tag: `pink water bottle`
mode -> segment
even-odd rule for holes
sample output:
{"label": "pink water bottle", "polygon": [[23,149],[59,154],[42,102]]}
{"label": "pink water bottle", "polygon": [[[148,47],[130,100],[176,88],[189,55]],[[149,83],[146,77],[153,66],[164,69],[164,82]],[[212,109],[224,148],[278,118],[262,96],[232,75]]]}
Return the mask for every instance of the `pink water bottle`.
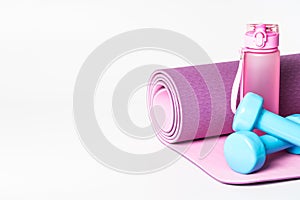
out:
{"label": "pink water bottle", "polygon": [[243,59],[244,64],[243,65],[242,81],[240,93],[243,97],[247,92],[253,92],[260,95],[264,98],[264,105],[265,109],[278,114],[279,112],[279,99],[280,77],[280,53],[278,49],[279,42],[279,38],[278,25],[274,24],[248,24],[247,27],[247,31],[245,35],[245,44]]}

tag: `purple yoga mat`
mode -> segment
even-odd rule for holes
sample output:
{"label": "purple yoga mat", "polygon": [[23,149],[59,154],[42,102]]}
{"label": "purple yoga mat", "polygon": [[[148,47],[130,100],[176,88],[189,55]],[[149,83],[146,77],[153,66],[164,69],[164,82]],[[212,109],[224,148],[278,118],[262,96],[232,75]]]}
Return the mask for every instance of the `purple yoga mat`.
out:
{"label": "purple yoga mat", "polygon": [[[257,182],[266,182],[270,181],[291,179],[300,177],[300,156],[290,154],[282,152],[269,156],[264,168],[258,172],[248,175],[243,175],[233,172],[227,165],[223,153],[223,144],[227,134],[233,132],[231,128],[233,117],[230,107],[231,88],[238,68],[238,61],[178,68],[157,70],[152,74],[148,88],[148,109],[150,114],[150,118],[155,132],[160,141],[172,149],[176,151],[199,167],[211,176],[221,182],[232,184],[247,184]],[[280,104],[280,115],[285,116],[296,113],[300,113],[300,54],[281,56]]]}

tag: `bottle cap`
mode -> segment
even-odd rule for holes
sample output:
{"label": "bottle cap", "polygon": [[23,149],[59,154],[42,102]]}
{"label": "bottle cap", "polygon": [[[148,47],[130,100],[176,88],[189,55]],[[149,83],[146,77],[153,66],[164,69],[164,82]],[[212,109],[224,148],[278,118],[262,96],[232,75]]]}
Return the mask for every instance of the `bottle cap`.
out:
{"label": "bottle cap", "polygon": [[276,24],[248,24],[247,27],[247,31],[245,35],[245,46],[246,48],[255,49],[273,49],[278,47],[279,45],[279,36],[278,25]]}

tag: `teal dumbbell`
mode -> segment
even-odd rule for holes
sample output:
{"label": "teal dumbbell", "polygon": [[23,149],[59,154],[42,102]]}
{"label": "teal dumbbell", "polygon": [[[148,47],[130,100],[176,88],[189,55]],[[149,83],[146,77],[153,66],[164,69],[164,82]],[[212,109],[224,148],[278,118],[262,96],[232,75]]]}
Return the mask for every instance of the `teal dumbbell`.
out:
{"label": "teal dumbbell", "polygon": [[[266,159],[266,155],[280,151],[286,149],[291,153],[296,154],[300,154],[300,147],[295,146],[292,144],[279,139],[276,137],[267,134],[262,136],[258,136],[258,135],[251,131],[239,131],[228,136],[225,142],[224,147],[224,152],[225,158],[230,168],[239,173],[248,174],[256,171],[262,168],[264,164]],[[300,124],[300,114],[290,115],[287,119]]]}
{"label": "teal dumbbell", "polygon": [[232,127],[236,131],[251,131],[256,128],[273,136],[290,143],[296,146],[300,146],[300,136],[299,138],[300,130],[300,124],[294,122],[290,120],[275,114],[263,108],[263,98],[256,94],[249,92],[245,96],[239,105],[235,114]]}

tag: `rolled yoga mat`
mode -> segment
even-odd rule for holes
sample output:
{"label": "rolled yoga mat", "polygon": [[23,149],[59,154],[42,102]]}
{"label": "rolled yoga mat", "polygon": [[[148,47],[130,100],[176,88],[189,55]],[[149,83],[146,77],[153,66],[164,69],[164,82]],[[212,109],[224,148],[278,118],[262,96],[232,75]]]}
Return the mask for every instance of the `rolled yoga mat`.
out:
{"label": "rolled yoga mat", "polygon": [[[215,179],[221,182],[231,184],[247,184],[261,182],[267,182],[300,178],[300,156],[287,153],[284,151],[269,155],[263,169],[255,173],[247,175],[238,174],[230,169],[225,160],[223,153],[223,145],[227,135],[233,132],[231,127],[234,115],[231,110],[230,106],[231,90],[238,66],[238,61],[220,63],[158,70],[151,75],[147,93],[148,107],[150,119],[154,130],[159,140],[168,147],[182,155]],[[289,55],[281,56],[280,99],[280,115],[285,116],[296,113],[300,113],[300,54]]]}

